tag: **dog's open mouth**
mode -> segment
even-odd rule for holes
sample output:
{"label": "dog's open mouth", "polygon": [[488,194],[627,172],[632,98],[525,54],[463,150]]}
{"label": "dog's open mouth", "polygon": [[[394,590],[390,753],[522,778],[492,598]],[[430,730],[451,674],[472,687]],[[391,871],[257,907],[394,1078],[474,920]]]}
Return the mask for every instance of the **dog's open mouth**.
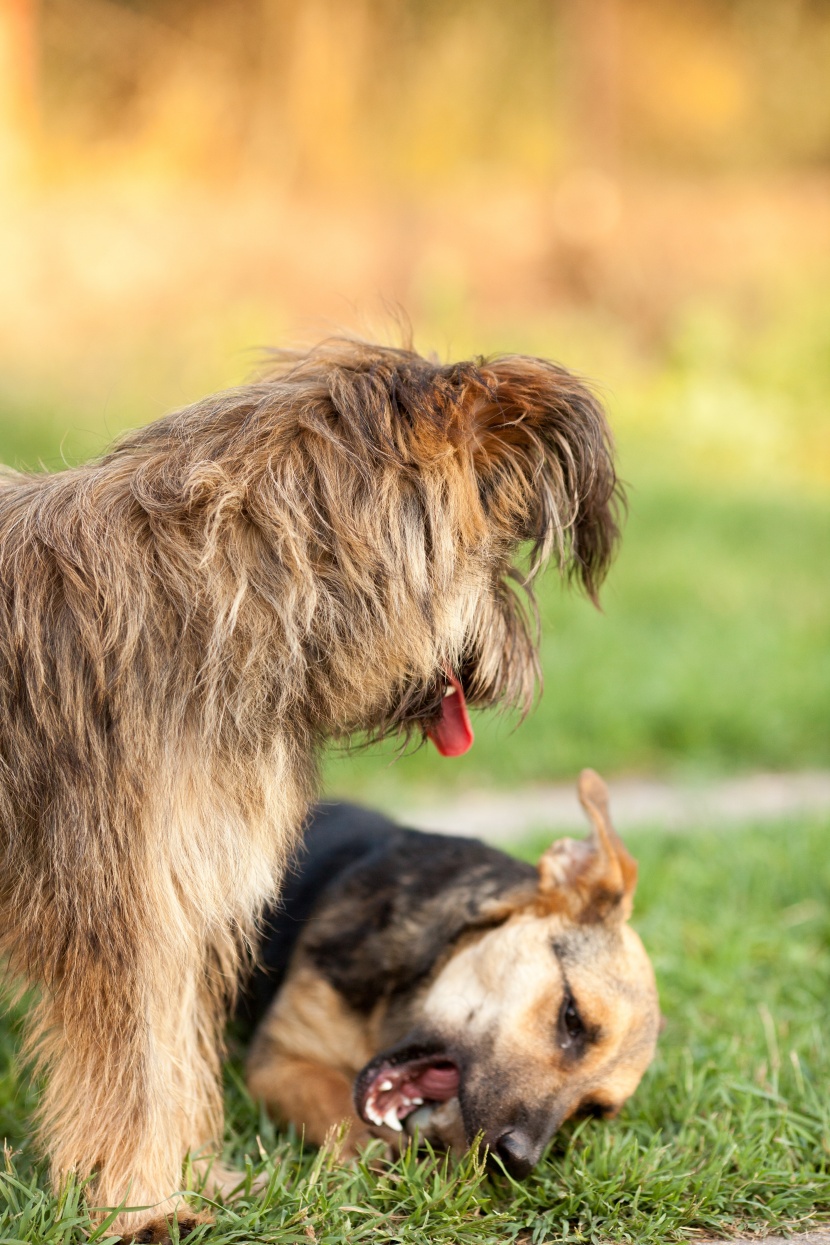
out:
{"label": "dog's open mouth", "polygon": [[474,736],[461,681],[448,670],[446,676],[448,683],[441,705],[440,714],[427,728],[426,732],[442,756],[453,757],[463,755],[472,747]]}
{"label": "dog's open mouth", "polygon": [[355,1089],[355,1103],[359,1114],[365,1122],[388,1127],[401,1132],[403,1120],[425,1103],[432,1104],[444,1102],[456,1096],[460,1086],[460,1073],[455,1063],[443,1056],[431,1056],[395,1063],[385,1060],[376,1065],[371,1065],[360,1074]]}

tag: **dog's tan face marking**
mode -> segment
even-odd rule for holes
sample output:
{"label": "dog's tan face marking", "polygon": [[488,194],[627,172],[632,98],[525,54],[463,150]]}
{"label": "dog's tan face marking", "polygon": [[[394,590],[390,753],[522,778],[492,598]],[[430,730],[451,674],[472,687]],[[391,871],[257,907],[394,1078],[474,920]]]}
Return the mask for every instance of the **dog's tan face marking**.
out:
{"label": "dog's tan face marking", "polygon": [[[423,1002],[426,1029],[445,1034],[474,1055],[467,1088],[503,1070],[502,1091],[516,1105],[555,1099],[554,1113],[559,1122],[593,1103],[613,1112],[633,1093],[653,1055],[659,1020],[656,987],[650,963],[637,934],[624,924],[617,929],[577,926],[558,914],[542,919],[532,913],[520,913],[454,955],[438,976]],[[486,1050],[481,1060],[474,1053]]]}
{"label": "dog's tan face marking", "polygon": [[636,866],[611,826],[604,783],[590,770],[580,777],[579,796],[594,828],[587,841],[557,840],[539,860],[537,892],[522,898],[503,922],[460,943],[422,996],[416,1036],[435,1061],[448,1058],[458,1068],[458,1103],[468,1144],[481,1131],[486,1143],[516,1177],[527,1174],[562,1121],[581,1113],[612,1117],[635,1090],[654,1054],[660,1019],[656,985],[650,961],[637,934],[626,924],[636,883]]}

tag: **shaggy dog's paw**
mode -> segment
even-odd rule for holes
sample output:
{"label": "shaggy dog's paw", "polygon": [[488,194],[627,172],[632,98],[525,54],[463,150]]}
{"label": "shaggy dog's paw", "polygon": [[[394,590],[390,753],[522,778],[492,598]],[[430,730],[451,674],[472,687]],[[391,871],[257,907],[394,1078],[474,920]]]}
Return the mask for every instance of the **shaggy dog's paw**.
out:
{"label": "shaggy dog's paw", "polygon": [[[171,1217],[160,1217],[124,1234],[121,1238],[123,1245],[172,1245],[173,1237]],[[178,1239],[183,1240],[200,1224],[212,1222],[212,1216],[183,1209],[175,1214],[178,1230]]]}

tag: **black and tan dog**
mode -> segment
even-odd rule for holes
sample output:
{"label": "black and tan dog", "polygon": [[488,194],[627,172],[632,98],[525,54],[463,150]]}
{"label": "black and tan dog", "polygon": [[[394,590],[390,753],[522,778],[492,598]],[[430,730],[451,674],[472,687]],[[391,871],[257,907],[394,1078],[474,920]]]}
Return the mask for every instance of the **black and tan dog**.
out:
{"label": "black and tan dog", "polygon": [[579,796],[594,828],[588,841],[558,840],[544,853],[535,869],[479,842],[403,829],[377,814],[349,806],[321,806],[309,830],[302,864],[286,888],[282,907],[273,914],[252,996],[253,1014],[265,1014],[254,1036],[248,1063],[248,1086],[273,1115],[302,1129],[309,1140],[320,1144],[340,1120],[348,1119],[347,1153],[374,1135],[390,1141],[417,1131],[439,1147],[465,1147],[479,1134],[515,1177],[527,1175],[560,1123],[577,1113],[613,1116],[638,1084],[655,1051],[659,1012],[653,970],[641,942],[627,923],[638,870],[609,823],[606,785],[589,769],[580,776]]}

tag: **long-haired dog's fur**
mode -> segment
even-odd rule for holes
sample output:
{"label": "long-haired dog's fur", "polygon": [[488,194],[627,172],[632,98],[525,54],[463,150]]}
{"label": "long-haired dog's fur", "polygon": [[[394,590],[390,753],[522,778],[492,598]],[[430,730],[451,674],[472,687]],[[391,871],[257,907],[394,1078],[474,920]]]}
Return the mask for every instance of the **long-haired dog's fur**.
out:
{"label": "long-haired dog's fur", "polygon": [[0,942],[12,972],[41,987],[29,1042],[46,1080],[40,1126],[55,1176],[96,1173],[93,1194],[98,1205],[152,1206],[155,1210],[122,1215],[115,1224],[157,1239],[147,1223],[175,1212],[183,1155],[221,1136],[222,1106],[218,1074],[223,1016],[262,904],[278,889],[281,867],[315,789],[317,753],[323,740],[363,730],[378,737],[436,721],[449,676],[460,680],[472,704],[528,704],[536,678],[534,636],[511,585],[514,559],[529,548],[531,573],[552,550],[594,598],[616,541],[615,482],[607,425],[592,394],[566,370],[542,360],[513,356],[441,366],[407,350],[336,340],[281,361],[257,383],[204,400],[127,436],[98,461],[51,476],[4,475],[0,485]]}

